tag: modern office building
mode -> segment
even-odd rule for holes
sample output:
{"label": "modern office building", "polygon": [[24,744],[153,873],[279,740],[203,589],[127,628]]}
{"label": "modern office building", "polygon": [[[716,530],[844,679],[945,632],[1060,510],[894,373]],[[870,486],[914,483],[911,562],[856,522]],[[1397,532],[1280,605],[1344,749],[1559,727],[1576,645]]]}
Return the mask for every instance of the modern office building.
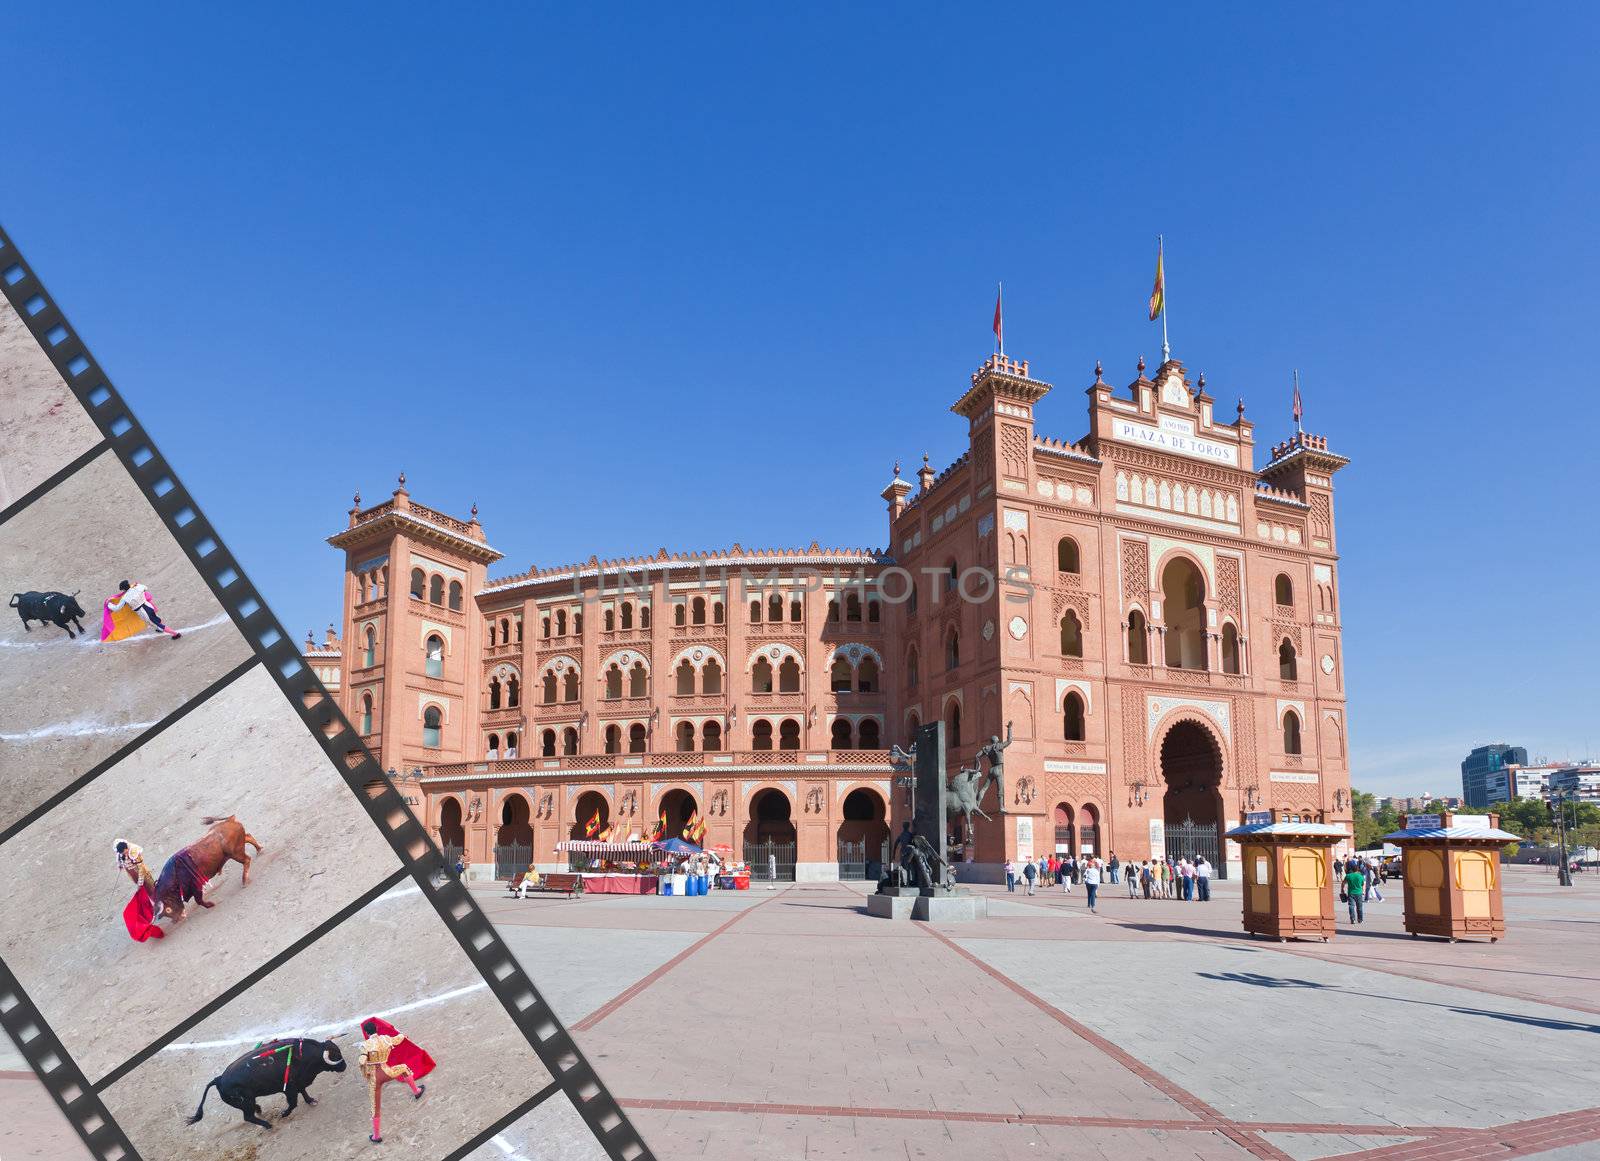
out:
{"label": "modern office building", "polygon": [[1463,801],[1469,807],[1487,807],[1492,800],[1488,796],[1487,780],[1490,774],[1501,770],[1509,764],[1527,765],[1528,755],[1525,748],[1504,743],[1494,743],[1475,747],[1461,764]]}

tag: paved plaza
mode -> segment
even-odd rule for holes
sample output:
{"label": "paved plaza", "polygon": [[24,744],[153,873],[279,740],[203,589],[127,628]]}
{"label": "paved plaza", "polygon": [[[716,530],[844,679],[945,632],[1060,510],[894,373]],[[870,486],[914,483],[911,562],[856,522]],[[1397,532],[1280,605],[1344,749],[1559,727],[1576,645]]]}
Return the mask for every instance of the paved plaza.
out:
{"label": "paved plaza", "polygon": [[[1027,896],[989,887],[989,919],[938,927],[868,918],[864,884],[806,885],[697,898],[614,897],[511,899],[484,885],[477,896],[662,1159],[985,1158],[1324,1158],[1600,1157],[1600,1110],[1592,1062],[1600,1031],[1600,967],[1592,953],[1600,912],[1600,876],[1561,891],[1548,873],[1515,867],[1507,873],[1508,940],[1498,945],[1410,939],[1400,928],[1400,887],[1328,945],[1254,941],[1240,933],[1238,885],[1221,882],[1211,904],[1132,900],[1108,885],[1098,915],[1087,914],[1081,889]],[[80,1157],[64,1134],[47,1140],[55,1112],[30,1080],[0,1070],[0,1157]]]}

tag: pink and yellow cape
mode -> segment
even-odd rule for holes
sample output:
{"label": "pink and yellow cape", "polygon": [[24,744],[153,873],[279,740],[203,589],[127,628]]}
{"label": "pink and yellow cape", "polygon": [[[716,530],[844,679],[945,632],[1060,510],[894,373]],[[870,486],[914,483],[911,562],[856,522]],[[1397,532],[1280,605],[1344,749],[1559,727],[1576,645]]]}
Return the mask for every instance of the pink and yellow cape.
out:
{"label": "pink and yellow cape", "polygon": [[[137,611],[127,608],[113,610],[109,607],[119,597],[113,596],[104,601],[100,638],[102,642],[123,640],[134,636],[148,629],[152,628]],[[147,602],[154,611],[159,612],[153,602],[147,598]]]}

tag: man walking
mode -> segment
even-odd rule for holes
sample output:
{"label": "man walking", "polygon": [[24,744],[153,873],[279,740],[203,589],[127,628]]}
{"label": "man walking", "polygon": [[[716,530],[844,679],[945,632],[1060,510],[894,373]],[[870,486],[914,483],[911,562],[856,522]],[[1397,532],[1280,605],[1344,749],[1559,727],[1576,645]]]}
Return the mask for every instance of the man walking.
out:
{"label": "man walking", "polygon": [[1007,890],[1010,893],[1015,893],[1016,881],[1016,871],[1014,863],[1009,859],[1004,863],[1004,868]]}
{"label": "man walking", "polygon": [[1110,881],[1113,884],[1118,883],[1120,864],[1116,853],[1112,850],[1108,866]]}
{"label": "man walking", "polygon": [[1195,881],[1199,901],[1210,901],[1210,880],[1212,873],[1212,868],[1207,859],[1202,854],[1195,867]]}
{"label": "man walking", "polygon": [[1347,864],[1347,869],[1344,879],[1345,894],[1351,924],[1359,924],[1364,922],[1364,899],[1366,880],[1358,862],[1353,860]]}
{"label": "man walking", "polygon": [[1036,864],[1031,859],[1024,864],[1023,873],[1026,880],[1026,894],[1032,897],[1035,893],[1035,882],[1038,872]]}

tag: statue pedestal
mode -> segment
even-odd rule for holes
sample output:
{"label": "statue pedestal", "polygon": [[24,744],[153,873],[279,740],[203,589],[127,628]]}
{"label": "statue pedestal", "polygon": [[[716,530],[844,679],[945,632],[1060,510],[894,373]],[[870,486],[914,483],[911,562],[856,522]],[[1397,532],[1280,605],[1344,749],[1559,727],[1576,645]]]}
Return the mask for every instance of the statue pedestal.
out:
{"label": "statue pedestal", "polygon": [[984,896],[964,894],[943,894],[932,897],[908,894],[886,895],[876,894],[868,896],[868,913],[873,916],[898,920],[909,919],[931,922],[960,922],[987,917],[987,901]]}

